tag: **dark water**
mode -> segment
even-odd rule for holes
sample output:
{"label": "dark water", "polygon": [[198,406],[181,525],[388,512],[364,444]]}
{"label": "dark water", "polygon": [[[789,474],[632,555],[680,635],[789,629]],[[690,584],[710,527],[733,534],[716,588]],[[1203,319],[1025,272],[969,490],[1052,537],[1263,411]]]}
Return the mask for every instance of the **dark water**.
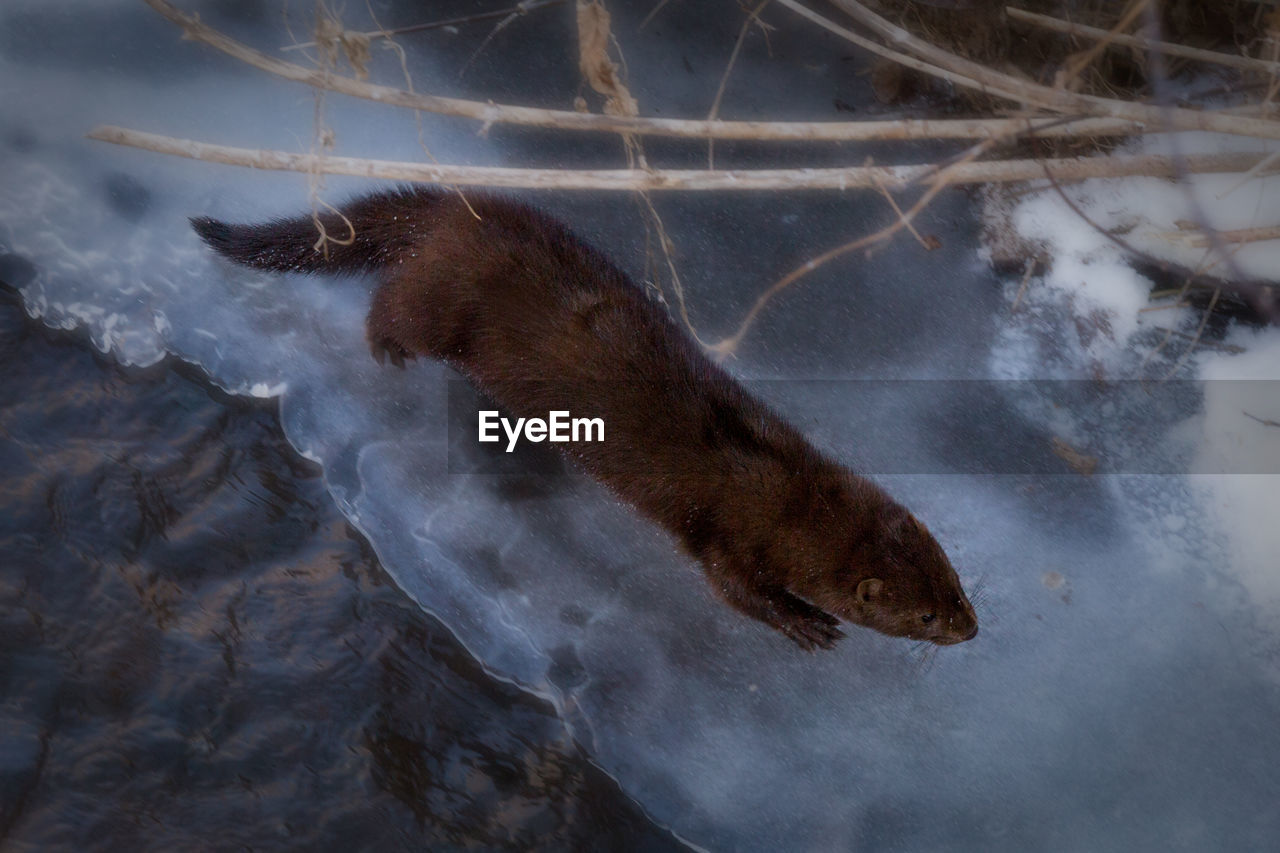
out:
{"label": "dark water", "polygon": [[683,849],[643,813],[569,738],[549,705],[487,675],[439,623],[421,612],[386,578],[366,543],[332,507],[317,467],[296,455],[280,431],[273,406],[228,399],[179,366],[128,372],[95,356],[87,344],[27,320],[11,293],[0,293],[0,779],[0,849],[492,849]]}

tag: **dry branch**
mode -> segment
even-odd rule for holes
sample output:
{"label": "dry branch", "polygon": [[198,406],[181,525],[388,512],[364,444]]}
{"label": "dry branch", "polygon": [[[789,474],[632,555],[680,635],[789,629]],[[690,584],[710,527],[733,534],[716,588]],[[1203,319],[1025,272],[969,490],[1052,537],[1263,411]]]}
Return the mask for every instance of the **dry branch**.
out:
{"label": "dry branch", "polygon": [[[1216,231],[1217,238],[1224,244],[1238,244],[1280,240],[1280,225],[1221,231]],[[1200,229],[1194,231],[1164,232],[1159,234],[1167,239],[1181,241],[1192,247],[1205,248],[1212,246],[1213,240]]]}
{"label": "dry branch", "polygon": [[1012,7],[1006,7],[1005,11],[1011,19],[1061,33],[1106,41],[1112,44],[1149,50],[1158,49],[1167,55],[1246,70],[1274,74],[1280,73],[1280,62],[1271,61],[1195,48],[1168,42],[1153,42],[1146,38],[1113,32],[1081,24],[1074,23]]}
{"label": "dry branch", "polygon": [[1261,418],[1248,412],[1241,411],[1245,416],[1265,426],[1280,428],[1280,423],[1272,419]]}
{"label": "dry branch", "polygon": [[[523,15],[538,9],[563,4],[567,0],[527,0],[505,9],[476,13],[469,15],[388,29],[382,29],[357,33],[357,36],[368,40],[388,38],[397,35],[409,34],[479,22],[498,18],[502,19],[512,15]],[[281,49],[285,51],[298,50],[316,46],[316,41],[291,44]]]}
{"label": "dry branch", "polygon": [[[723,359],[735,353],[740,343],[769,302],[780,293],[825,264],[858,250],[867,249],[890,239],[901,229],[910,228],[913,219],[927,207],[937,195],[952,184],[952,176],[984,154],[996,143],[992,139],[974,145],[958,159],[935,171],[932,183],[905,213],[894,203],[897,219],[875,232],[845,243],[808,260],[775,282],[758,297],[734,333],[707,349],[718,358]],[[881,183],[876,186],[883,192],[885,188]]]}
{"label": "dry branch", "polygon": [[[881,38],[912,55],[930,67],[944,69],[943,78],[976,90],[1040,108],[1071,115],[1105,116],[1142,123],[1153,129],[1207,131],[1269,139],[1280,139],[1280,122],[1222,113],[1163,107],[1075,93],[1022,80],[955,55],[917,37],[867,9],[855,0],[830,0],[833,4]],[[812,12],[794,0],[776,0],[782,5],[859,45],[896,61],[901,54],[862,37]]]}
{"label": "dry branch", "polygon": [[[899,189],[916,184],[932,185],[937,165],[738,170],[653,170],[633,169],[565,170],[472,166],[391,161],[224,146],[104,125],[94,128],[88,138],[204,161],[262,169],[348,175],[386,180],[494,187],[628,191],[633,190],[774,190],[886,188]],[[947,184],[1026,181],[1043,178],[1047,170],[1060,180],[1133,176],[1173,177],[1180,174],[1171,156],[1151,155],[1136,157],[1108,157],[967,162],[947,167]],[[1267,157],[1266,152],[1194,155],[1184,158],[1187,172],[1217,173],[1245,171]]]}
{"label": "dry branch", "polygon": [[[1242,354],[1248,350],[1244,347],[1226,344],[1216,341],[1200,339],[1195,340],[1193,335],[1171,328],[1154,325],[1150,327],[1156,331],[1164,332],[1171,337],[1176,337],[1191,342],[1189,345],[1235,354]],[[1151,309],[1169,307],[1185,307],[1181,305],[1174,306],[1155,306]]]}
{"label": "dry branch", "polygon": [[972,88],[1019,103],[1032,104],[1030,100],[1018,92],[1019,86],[988,84],[980,83],[977,78],[905,54],[857,34],[812,11],[794,0],[777,0],[778,3],[834,34],[870,52],[906,67],[963,87]]}
{"label": "dry branch", "polygon": [[[751,25],[755,22],[770,0],[762,0],[747,16],[742,23],[733,48],[721,77],[710,109],[707,116],[707,121],[713,121],[717,119],[721,103],[727,87],[728,81]],[[714,140],[708,140],[708,169],[714,169]]]}
{"label": "dry branch", "polygon": [[1104,53],[1112,42],[1112,38],[1127,30],[1148,10],[1151,0],[1131,0],[1126,11],[1105,35],[1090,48],[1072,57],[1068,60],[1061,76],[1057,77],[1053,83],[1058,89],[1073,88],[1073,83],[1080,74],[1093,63],[1096,58]]}
{"label": "dry branch", "polygon": [[701,120],[614,116],[483,102],[418,93],[362,81],[280,60],[225,36],[164,0],[145,0],[157,12],[183,29],[184,36],[209,46],[268,73],[309,86],[400,107],[479,121],[484,126],[507,124],[566,130],[705,139],[747,139],[776,141],[827,142],[908,139],[982,139],[1015,134],[1056,137],[1120,136],[1146,132],[1143,122],[1083,117],[1064,124],[1057,119],[902,120],[849,122],[788,122]]}

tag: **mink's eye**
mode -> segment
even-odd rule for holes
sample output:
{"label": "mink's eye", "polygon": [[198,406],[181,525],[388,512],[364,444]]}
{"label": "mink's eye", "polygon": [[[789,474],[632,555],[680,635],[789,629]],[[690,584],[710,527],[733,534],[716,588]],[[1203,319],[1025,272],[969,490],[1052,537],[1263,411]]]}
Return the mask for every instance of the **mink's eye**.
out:
{"label": "mink's eye", "polygon": [[927,613],[923,615],[922,614],[921,619],[922,623],[928,623],[932,622],[935,618],[935,614],[931,613]]}

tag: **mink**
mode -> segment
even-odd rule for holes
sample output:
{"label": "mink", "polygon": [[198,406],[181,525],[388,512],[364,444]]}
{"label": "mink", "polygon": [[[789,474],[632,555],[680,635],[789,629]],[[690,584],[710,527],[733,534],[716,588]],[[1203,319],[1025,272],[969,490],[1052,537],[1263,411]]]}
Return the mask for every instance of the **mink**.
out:
{"label": "mink", "polygon": [[365,330],[374,357],[403,367],[405,359],[423,356],[446,361],[516,417],[542,417],[557,409],[604,419],[607,440],[559,445],[582,469],[667,531],[700,563],[714,591],[735,609],[776,629],[807,650],[832,647],[841,636],[840,619],[891,635],[943,644],[959,643],[977,635],[977,617],[946,554],[924,525],[876,484],[821,454],[793,426],[748,392],[681,330],[664,309],[612,262],[555,219],[527,205],[503,197],[427,187],[394,189],[362,197],[318,219],[329,239],[319,243],[315,218],[308,215],[245,226],[196,217],[191,224],[210,247],[232,261],[261,270],[310,273],[368,273],[377,279]]}

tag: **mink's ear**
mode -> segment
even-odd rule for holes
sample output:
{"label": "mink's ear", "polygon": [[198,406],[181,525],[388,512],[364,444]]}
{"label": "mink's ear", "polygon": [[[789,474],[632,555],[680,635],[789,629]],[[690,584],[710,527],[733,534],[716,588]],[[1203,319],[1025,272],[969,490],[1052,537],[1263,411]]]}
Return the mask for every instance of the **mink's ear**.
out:
{"label": "mink's ear", "polygon": [[861,603],[866,604],[871,602],[879,596],[883,588],[883,584],[881,580],[877,578],[869,578],[860,582],[857,588],[856,593],[857,598]]}

